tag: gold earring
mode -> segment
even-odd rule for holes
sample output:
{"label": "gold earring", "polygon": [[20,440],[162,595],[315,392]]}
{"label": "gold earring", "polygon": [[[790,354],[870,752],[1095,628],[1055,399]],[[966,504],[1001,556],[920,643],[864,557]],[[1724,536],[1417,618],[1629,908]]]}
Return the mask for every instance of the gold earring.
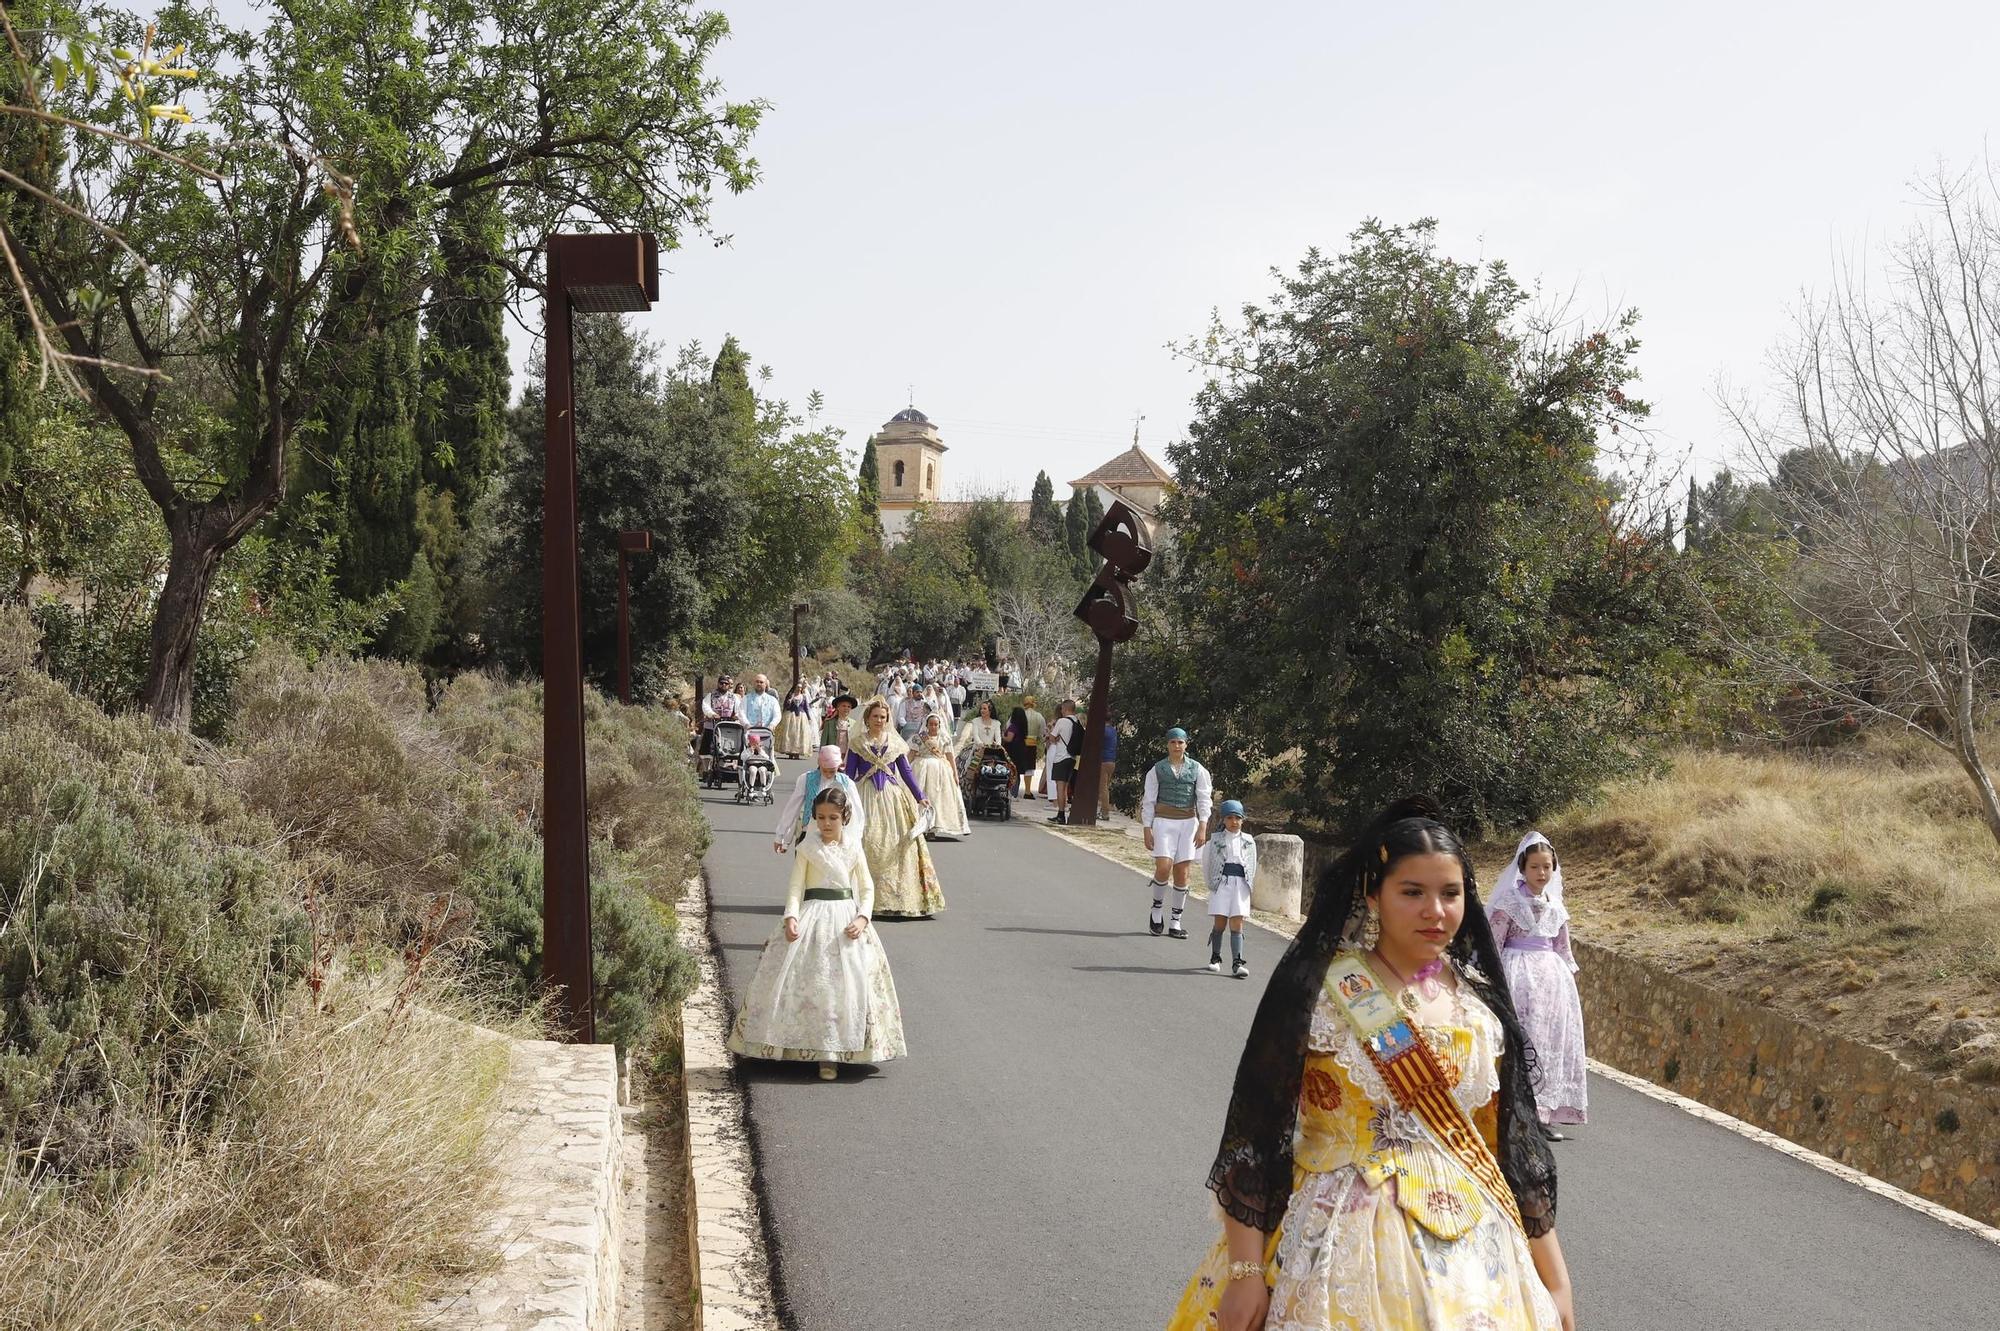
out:
{"label": "gold earring", "polygon": [[1361,932],[1361,943],[1365,949],[1373,949],[1380,941],[1380,914],[1378,909],[1371,906],[1367,909]]}

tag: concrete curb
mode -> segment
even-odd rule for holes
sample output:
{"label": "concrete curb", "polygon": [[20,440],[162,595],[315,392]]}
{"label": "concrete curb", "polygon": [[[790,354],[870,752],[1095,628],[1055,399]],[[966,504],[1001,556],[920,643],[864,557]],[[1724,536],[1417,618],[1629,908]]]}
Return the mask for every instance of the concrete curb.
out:
{"label": "concrete curb", "polygon": [[692,1249],[689,1258],[700,1290],[693,1323],[701,1331],[777,1331],[783,1324],[776,1310],[770,1260],[755,1185],[756,1174],[749,1143],[744,1100],[726,1044],[731,1016],[722,988],[719,957],[708,929],[709,897],[704,878],[691,878],[678,905],[682,943],[697,960],[701,979],[683,1007],[683,1066],[689,1143]]}

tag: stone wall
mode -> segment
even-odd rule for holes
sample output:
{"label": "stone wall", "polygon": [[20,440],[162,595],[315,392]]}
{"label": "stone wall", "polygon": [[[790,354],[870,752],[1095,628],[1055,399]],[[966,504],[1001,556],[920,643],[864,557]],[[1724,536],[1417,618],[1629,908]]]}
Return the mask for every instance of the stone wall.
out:
{"label": "stone wall", "polygon": [[1836,1037],[1780,1013],[1599,947],[1575,945],[1590,1054],[1602,1062],[1670,1089],[1870,1175],[1986,1223],[2000,1225],[2000,1090],[1932,1076],[1905,1067],[1887,1052]]}
{"label": "stone wall", "polygon": [[623,1151],[618,1068],[613,1046],[518,1040],[479,1031],[479,1037],[505,1041],[511,1057],[495,1129],[504,1142],[499,1202],[487,1232],[498,1264],[470,1291],[427,1308],[420,1324],[437,1331],[615,1331],[621,1260]]}

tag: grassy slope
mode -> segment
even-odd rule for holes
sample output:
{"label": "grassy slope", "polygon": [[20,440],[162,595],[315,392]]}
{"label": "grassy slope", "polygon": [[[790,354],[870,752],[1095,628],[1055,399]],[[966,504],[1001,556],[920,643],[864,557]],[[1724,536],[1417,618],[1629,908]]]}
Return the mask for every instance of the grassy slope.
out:
{"label": "grassy slope", "polygon": [[[1567,897],[1577,935],[1646,959],[1847,1036],[1894,1051],[1914,1065],[1945,1072],[1965,1063],[1942,1031],[1955,1018],[2000,1018],[2000,852],[1979,817],[1969,782],[1938,750],[1915,739],[1877,739],[1819,758],[1683,752],[1661,777],[1622,783],[1589,803],[1550,818],[1543,828],[1563,855]],[[1474,850],[1483,879],[1498,873],[1519,837],[1494,837]]]}

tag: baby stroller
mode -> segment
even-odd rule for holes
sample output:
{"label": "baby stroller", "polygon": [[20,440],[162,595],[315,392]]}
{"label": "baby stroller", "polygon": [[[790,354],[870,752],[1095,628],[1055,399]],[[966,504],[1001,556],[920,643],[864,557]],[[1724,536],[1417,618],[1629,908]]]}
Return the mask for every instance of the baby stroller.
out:
{"label": "baby stroller", "polygon": [[772,757],[773,736],[771,730],[761,727],[752,727],[747,730],[744,748],[738,766],[738,781],[734,799],[739,804],[772,804],[774,800],[772,789],[776,774],[776,764]]}
{"label": "baby stroller", "polygon": [[1011,819],[1011,802],[1010,793],[1016,770],[1004,749],[998,746],[990,746],[983,749],[977,758],[971,785],[966,801],[968,816],[982,818],[996,818],[1003,821]]}
{"label": "baby stroller", "polygon": [[713,724],[710,735],[709,764],[703,776],[703,785],[717,790],[727,783],[741,780],[742,756],[746,743],[746,728],[740,720],[718,719]]}

